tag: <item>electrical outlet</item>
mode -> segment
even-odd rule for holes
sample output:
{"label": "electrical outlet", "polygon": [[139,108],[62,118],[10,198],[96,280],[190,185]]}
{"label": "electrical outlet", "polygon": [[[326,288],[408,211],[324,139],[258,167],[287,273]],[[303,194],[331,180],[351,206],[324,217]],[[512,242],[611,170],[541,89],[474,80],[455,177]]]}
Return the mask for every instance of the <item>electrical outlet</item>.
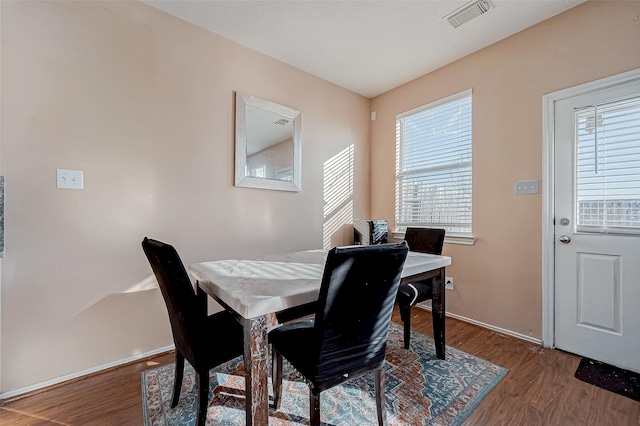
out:
{"label": "electrical outlet", "polygon": [[445,289],[450,290],[454,290],[454,281],[452,277],[446,277],[445,280]]}
{"label": "electrical outlet", "polygon": [[74,189],[83,189],[83,171],[75,170],[57,169],[57,188]]}

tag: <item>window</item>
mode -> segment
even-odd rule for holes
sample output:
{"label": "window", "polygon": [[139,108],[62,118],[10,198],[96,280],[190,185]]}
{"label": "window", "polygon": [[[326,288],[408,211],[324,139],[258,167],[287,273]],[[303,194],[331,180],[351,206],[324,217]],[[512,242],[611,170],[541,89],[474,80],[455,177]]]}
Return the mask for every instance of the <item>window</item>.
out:
{"label": "window", "polygon": [[575,112],[577,189],[576,194],[577,230],[583,232],[608,233],[640,233],[640,97],[636,97],[583,108]]}
{"label": "window", "polygon": [[396,123],[396,225],[399,231],[403,231],[409,226],[419,226],[444,228],[449,236],[471,236],[472,224],[472,99],[471,89],[458,94],[397,116]]}

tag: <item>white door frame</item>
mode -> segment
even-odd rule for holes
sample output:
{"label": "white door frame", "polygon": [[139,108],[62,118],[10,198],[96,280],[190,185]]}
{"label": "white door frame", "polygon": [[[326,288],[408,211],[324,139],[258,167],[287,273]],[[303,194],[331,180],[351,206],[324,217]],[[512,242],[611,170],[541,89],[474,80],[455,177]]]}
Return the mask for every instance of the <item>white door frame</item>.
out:
{"label": "white door frame", "polygon": [[554,348],[555,336],[555,299],[554,294],[555,282],[554,218],[554,192],[555,184],[554,180],[555,158],[554,154],[555,144],[554,136],[555,132],[554,107],[556,101],[576,96],[640,79],[640,68],[631,71],[547,94],[543,96],[543,167],[542,198],[543,202],[542,221],[542,334],[543,347]]}

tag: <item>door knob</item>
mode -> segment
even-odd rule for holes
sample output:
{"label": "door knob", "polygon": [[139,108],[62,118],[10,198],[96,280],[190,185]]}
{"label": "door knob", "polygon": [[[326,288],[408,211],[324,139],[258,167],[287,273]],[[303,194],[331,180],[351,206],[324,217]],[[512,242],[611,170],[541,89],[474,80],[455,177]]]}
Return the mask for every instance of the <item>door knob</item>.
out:
{"label": "door knob", "polygon": [[571,240],[571,238],[569,236],[565,235],[561,235],[559,238],[559,240],[561,243],[568,244]]}

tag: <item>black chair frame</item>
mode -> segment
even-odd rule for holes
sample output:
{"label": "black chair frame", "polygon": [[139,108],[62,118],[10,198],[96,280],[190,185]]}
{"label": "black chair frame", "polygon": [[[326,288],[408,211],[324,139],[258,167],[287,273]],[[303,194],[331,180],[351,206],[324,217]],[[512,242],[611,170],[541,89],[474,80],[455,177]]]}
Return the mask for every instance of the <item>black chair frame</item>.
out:
{"label": "black chair frame", "polygon": [[[443,310],[445,294],[442,290],[444,277],[439,273],[434,273],[432,277],[420,279],[410,282],[403,282],[399,288],[397,300],[404,327],[404,348],[409,350],[411,337],[411,308],[421,302],[432,299],[433,330],[437,356],[441,359],[445,359],[445,323]],[[438,255],[442,253],[445,235],[445,229],[408,227],[405,233],[405,239],[411,251]]]}
{"label": "black chair frame", "polygon": [[173,246],[144,237],[142,246],[156,277],[167,308],[176,351],[174,386],[171,407],[176,407],[179,401],[183,375],[185,359],[192,365],[196,373],[196,384],[198,389],[196,426],[205,426],[208,402],[209,380],[209,370],[243,354],[243,335],[242,326],[227,310],[210,315],[207,311],[207,295],[198,287],[195,291],[182,262]]}
{"label": "black chair frame", "polygon": [[387,335],[402,270],[408,251],[407,243],[335,248],[328,253],[319,296],[316,306],[315,318],[302,320],[276,328],[269,333],[269,340],[272,346],[274,405],[279,410],[282,391],[282,366],[284,357],[300,372],[310,387],[310,410],[311,426],[320,425],[320,395],[322,391],[370,372],[374,372],[378,424],[387,425],[384,400],[384,366],[386,350]]}

